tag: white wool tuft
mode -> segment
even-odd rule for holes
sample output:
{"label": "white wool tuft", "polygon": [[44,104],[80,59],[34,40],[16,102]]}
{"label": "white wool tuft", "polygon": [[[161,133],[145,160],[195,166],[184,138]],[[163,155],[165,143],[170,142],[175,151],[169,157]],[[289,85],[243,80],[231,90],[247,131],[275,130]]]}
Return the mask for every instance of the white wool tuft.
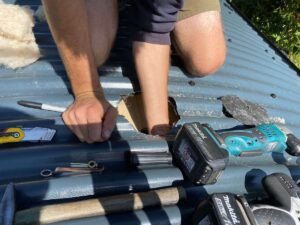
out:
{"label": "white wool tuft", "polygon": [[0,3],[0,64],[14,69],[19,67],[23,67],[32,63],[36,61],[40,57],[40,53],[33,34],[32,29],[34,25],[33,12],[27,7],[22,7],[15,5]]}
{"label": "white wool tuft", "polygon": [[9,38],[21,40],[34,40],[34,38],[31,31],[34,25],[34,23],[32,15],[32,11],[27,7],[21,7],[16,5],[6,4],[1,4],[0,7],[0,35]]}
{"label": "white wool tuft", "polygon": [[27,42],[21,41],[5,38],[0,36],[0,64],[2,64],[7,67],[14,69],[26,66],[36,61],[40,56],[39,48],[38,47],[36,43],[32,41]]}

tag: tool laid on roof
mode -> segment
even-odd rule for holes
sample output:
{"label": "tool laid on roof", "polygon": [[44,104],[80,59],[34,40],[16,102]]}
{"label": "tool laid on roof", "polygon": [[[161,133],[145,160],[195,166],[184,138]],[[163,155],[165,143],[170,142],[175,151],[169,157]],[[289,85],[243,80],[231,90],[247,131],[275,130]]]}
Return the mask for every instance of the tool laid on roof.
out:
{"label": "tool laid on roof", "polygon": [[56,167],[54,171],[53,171],[49,169],[43,169],[40,173],[41,176],[47,178],[47,177],[51,177],[57,175],[70,174],[70,173],[74,174],[75,173],[80,174],[99,173],[103,172],[104,171],[104,167],[103,165],[99,165],[96,161],[90,161],[87,163],[71,163],[69,167]]}
{"label": "tool laid on roof", "polygon": [[265,177],[262,182],[265,190],[269,196],[268,204],[252,204],[250,205],[244,197],[239,196],[229,193],[219,193],[211,195],[208,199],[201,201],[194,214],[193,220],[193,224],[214,225],[291,225],[300,225],[300,189],[292,178],[282,173],[275,173]]}
{"label": "tool laid on roof", "polygon": [[184,173],[192,182],[200,184],[210,184],[215,182],[225,168],[228,160],[228,154],[234,156],[253,156],[260,155],[267,152],[283,152],[289,148],[288,152],[297,152],[299,155],[300,141],[286,129],[274,124],[262,124],[252,128],[237,130],[232,130],[216,132],[208,125],[195,122],[183,125],[176,137],[173,149],[173,154],[180,167]]}
{"label": "tool laid on roof", "polygon": [[[243,124],[249,126],[258,126],[260,131],[260,129],[264,130],[265,127],[270,133],[275,132],[279,136],[280,130],[278,133],[278,128],[285,134],[286,143],[288,146],[287,152],[292,155],[296,156],[300,155],[300,142],[298,138],[289,130],[283,125],[276,124],[276,127],[271,128],[274,118],[269,116],[266,109],[262,106],[258,104],[242,99],[237,96],[233,95],[228,95],[220,98],[221,102],[222,100],[224,114],[228,116],[228,115],[234,118]],[[284,121],[281,117],[280,119]]]}
{"label": "tool laid on roof", "polygon": [[169,153],[137,153],[131,152],[130,155],[130,161],[131,165],[140,167],[145,166],[166,165],[171,165],[172,163],[172,155]]}
{"label": "tool laid on roof", "polygon": [[18,101],[18,104],[25,107],[37,109],[44,110],[52,111],[57,112],[63,112],[67,109],[64,107],[57,106],[41,103],[29,101],[21,100],[22,101]]}
{"label": "tool laid on roof", "polygon": [[47,142],[51,141],[54,136],[56,132],[54,129],[44,128],[40,127],[28,128],[11,127],[13,128],[7,128],[0,130],[0,144],[8,143],[27,142]]}
{"label": "tool laid on roof", "polygon": [[[229,193],[217,193],[212,195],[207,199],[201,201],[194,213],[193,218],[193,224],[196,225],[264,225],[262,224],[257,224],[253,213],[248,203],[244,197],[239,196]],[[265,225],[269,225],[268,223],[264,223]]]}
{"label": "tool laid on roof", "polygon": [[146,192],[134,193],[111,196],[73,202],[67,203],[49,205],[23,210],[16,213],[15,224],[18,225],[47,224],[88,217],[106,215],[114,213],[126,212],[130,211],[139,210],[149,207],[174,205],[187,198],[185,191],[182,187],[173,187],[171,188],[159,189]]}
{"label": "tool laid on roof", "polygon": [[262,182],[265,190],[268,194],[270,198],[270,203],[275,203],[276,207],[275,206],[260,204],[251,206],[253,212],[258,224],[262,224],[283,225],[283,224],[290,225],[300,225],[300,189],[292,178],[285,174],[281,173],[275,173],[265,177]]}
{"label": "tool laid on roof", "polygon": [[98,168],[98,166],[99,166],[97,162],[93,160],[92,160],[87,163],[70,163],[70,167],[81,168]]}
{"label": "tool laid on roof", "polygon": [[[285,217],[284,214],[290,215],[294,218],[295,224],[300,224],[300,189],[294,180],[289,176],[285,174],[281,173],[274,173],[267,176],[263,180],[263,184],[264,188],[270,197],[272,201],[276,203],[276,205],[280,207],[280,209],[276,208],[270,208],[268,214],[271,218],[278,210],[283,217]],[[277,222],[278,224],[294,224],[283,221],[282,219],[281,223]],[[262,225],[266,218],[262,218],[258,222]],[[263,214],[267,215],[266,212],[258,212],[258,210],[256,214]],[[256,206],[256,210],[262,209],[262,206]],[[277,225],[273,221],[272,224]]]}
{"label": "tool laid on roof", "polygon": [[215,183],[224,170],[227,164],[228,160],[228,153],[225,149],[225,145],[223,140],[219,136],[216,132],[207,125],[202,125],[199,123],[191,123],[187,124],[184,124],[177,134],[173,147],[173,155],[178,165],[181,169],[184,174],[193,182],[199,184],[210,184]]}
{"label": "tool laid on roof", "polygon": [[48,177],[70,173],[75,174],[73,173],[81,174],[96,173],[100,173],[104,171],[104,167],[96,168],[85,168],[67,167],[56,167],[54,171],[53,171],[49,169],[43,169],[40,173],[41,176],[44,177]]}
{"label": "tool laid on roof", "polygon": [[266,152],[284,152],[287,148],[287,136],[279,126],[274,124],[262,124],[252,128],[241,130],[235,130],[220,132],[217,134],[224,140],[226,148],[231,155],[238,156],[245,156],[260,155]]}
{"label": "tool laid on roof", "polygon": [[286,150],[288,153],[294,156],[299,156],[300,154],[300,141],[295,135],[291,133],[288,133],[286,134],[287,138],[287,143],[286,141],[288,148]]}

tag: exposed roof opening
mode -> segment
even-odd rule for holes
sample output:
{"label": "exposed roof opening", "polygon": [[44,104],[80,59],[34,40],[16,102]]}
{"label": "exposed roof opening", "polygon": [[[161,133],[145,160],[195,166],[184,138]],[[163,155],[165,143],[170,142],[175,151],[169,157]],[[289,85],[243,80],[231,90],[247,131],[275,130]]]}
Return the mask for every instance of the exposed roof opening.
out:
{"label": "exposed roof opening", "polygon": [[[120,103],[118,105],[118,111],[120,115],[124,116],[135,129],[143,133],[148,133],[147,130],[147,125],[143,104],[142,97],[140,93],[134,93],[127,96],[122,96]],[[180,118],[176,108],[176,104],[175,100],[171,97],[169,97],[168,104],[169,109],[169,113],[170,127],[173,127],[177,122]]]}

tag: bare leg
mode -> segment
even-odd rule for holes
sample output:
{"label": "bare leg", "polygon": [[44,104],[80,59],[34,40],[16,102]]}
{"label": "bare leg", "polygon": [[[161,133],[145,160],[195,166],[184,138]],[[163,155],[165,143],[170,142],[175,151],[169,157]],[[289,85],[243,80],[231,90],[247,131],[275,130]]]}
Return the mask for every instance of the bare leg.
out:
{"label": "bare leg", "polygon": [[183,20],[176,23],[173,33],[173,39],[175,47],[184,62],[186,68],[189,73],[196,76],[204,76],[213,73],[223,65],[226,55],[226,49],[220,12],[216,11],[207,11]]}
{"label": "bare leg", "polygon": [[170,45],[163,45],[153,44],[141,42],[134,42],[133,49],[135,60],[136,68],[138,75],[139,80],[142,91],[142,95],[145,108],[145,111],[148,128],[149,133],[155,135],[164,135],[168,132],[169,128],[168,107],[168,91],[167,87],[169,66]]}
{"label": "bare leg", "polygon": [[112,46],[114,42],[117,30],[118,24],[118,11],[117,0],[86,0],[89,27],[90,35],[92,43],[92,47],[94,54],[95,58],[95,62],[97,66],[101,66],[105,62],[109,56]]}

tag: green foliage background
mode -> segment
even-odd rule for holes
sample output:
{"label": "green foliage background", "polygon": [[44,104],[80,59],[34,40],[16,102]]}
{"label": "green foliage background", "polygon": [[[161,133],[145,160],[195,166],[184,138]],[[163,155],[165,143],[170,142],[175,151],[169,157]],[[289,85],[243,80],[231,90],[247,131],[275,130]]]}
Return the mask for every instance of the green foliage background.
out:
{"label": "green foliage background", "polygon": [[275,45],[285,52],[288,56],[296,65],[300,70],[300,0],[232,0],[232,3],[243,12],[243,14],[251,20],[254,25],[266,35],[269,39],[275,43]]}

